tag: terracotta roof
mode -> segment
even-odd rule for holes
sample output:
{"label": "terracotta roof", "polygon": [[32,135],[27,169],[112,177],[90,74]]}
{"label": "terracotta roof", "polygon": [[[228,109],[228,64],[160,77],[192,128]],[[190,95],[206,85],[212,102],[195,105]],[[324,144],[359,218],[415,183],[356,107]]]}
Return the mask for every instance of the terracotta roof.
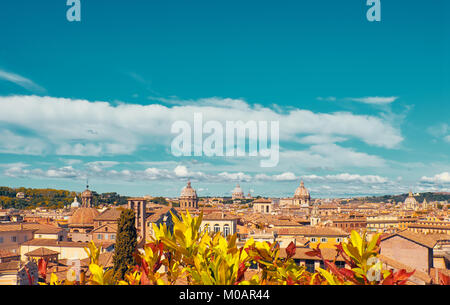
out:
{"label": "terracotta roof", "polygon": [[23,231],[34,231],[38,229],[36,228],[31,228],[27,226],[24,225],[26,224],[22,224],[22,227],[20,223],[15,223],[13,224],[0,224],[0,232],[4,232]]}
{"label": "terracotta roof", "polygon": [[[79,242],[65,241],[59,241],[52,239],[32,239],[21,244],[21,246],[31,246],[52,247],[73,247],[77,248],[86,247],[88,246],[88,243]],[[105,242],[101,243],[96,243],[96,247],[97,246],[103,245],[103,248],[107,247],[113,244],[115,244],[111,242],[107,243],[108,242]]]}
{"label": "terracotta roof", "polygon": [[219,213],[211,213],[203,216],[203,220],[234,220],[239,218],[237,217],[232,215]]}
{"label": "terracotta roof", "polygon": [[120,217],[122,210],[117,208],[110,208],[112,209],[107,209],[107,210],[103,212],[99,215],[94,218],[94,221],[118,221]]}
{"label": "terracotta roof", "polygon": [[20,257],[20,254],[11,252],[11,251],[0,249],[0,258],[5,258],[16,257]]}
{"label": "terracotta roof", "polygon": [[382,241],[386,240],[395,236],[399,236],[403,238],[407,239],[411,241],[424,246],[428,248],[434,248],[437,242],[437,239],[432,237],[433,236],[428,236],[424,234],[415,233],[407,230],[406,230],[388,235],[381,238],[381,242]]}
{"label": "terracotta roof", "polygon": [[[310,260],[315,260],[318,261],[322,260],[318,257],[314,256],[310,256],[305,253],[309,252],[314,250],[313,249],[301,247],[297,247],[295,255],[294,254],[293,259]],[[324,258],[325,259],[329,261],[333,261],[335,258],[338,250],[326,248],[322,248],[321,251]],[[287,249],[284,248],[280,249],[280,257],[284,259],[287,255],[286,254],[286,250]],[[338,261],[344,261],[344,259],[340,256],[339,255],[336,259]]]}
{"label": "terracotta roof", "polygon": [[24,254],[25,256],[38,257],[43,257],[57,255],[60,253],[43,247],[40,248],[39,248]]}
{"label": "terracotta roof", "polygon": [[349,236],[349,233],[337,228],[325,227],[313,227],[307,226],[309,227],[293,228],[282,228],[277,230],[278,235],[289,235],[310,236],[333,236],[344,237]]}
{"label": "terracotta roof", "polygon": [[[100,233],[98,232],[105,233],[117,233],[118,229],[118,225],[117,224],[115,225],[108,223],[98,227],[91,231],[91,233]],[[104,229],[107,228],[107,230]]]}
{"label": "terracotta roof", "polygon": [[[114,251],[109,252],[101,253],[99,256],[99,265],[103,266],[104,267],[112,267],[113,265],[113,261]],[[87,268],[90,264],[90,258],[85,258],[80,261],[82,267],[86,266]]]}
{"label": "terracotta roof", "polygon": [[170,215],[169,211],[170,212],[171,210],[174,215],[178,215],[178,214],[177,210],[171,207],[167,206],[164,207],[156,211],[148,216],[147,215],[146,221],[148,222],[155,223],[164,215]]}
{"label": "terracotta roof", "polygon": [[263,198],[259,198],[261,199],[257,199],[252,202],[254,204],[259,204],[257,203],[266,204],[271,204],[272,202],[272,200]]}

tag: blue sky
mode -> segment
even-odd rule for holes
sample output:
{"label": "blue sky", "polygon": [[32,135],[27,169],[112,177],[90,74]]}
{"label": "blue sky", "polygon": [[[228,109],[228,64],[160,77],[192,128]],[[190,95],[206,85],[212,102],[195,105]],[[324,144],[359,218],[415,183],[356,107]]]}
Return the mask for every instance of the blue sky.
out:
{"label": "blue sky", "polygon": [[[189,177],[200,195],[226,195],[239,180],[245,192],[269,196],[291,196],[302,177],[314,197],[330,197],[393,193],[450,190],[450,105],[450,4],[443,0],[437,0],[431,5],[424,1],[382,0],[382,22],[368,22],[366,18],[367,7],[364,0],[336,1],[215,1],[131,1],[81,0],[81,22],[67,22],[65,1],[32,1],[17,0],[0,2],[0,184],[9,186],[50,187],[81,191],[88,175],[92,188],[100,192],[115,191],[129,195],[155,195],[176,196]],[[276,168],[260,168],[255,158],[186,157],[176,158],[170,152],[170,127],[174,120],[192,120],[193,112],[202,112],[206,120],[238,119],[247,120],[280,120],[280,162]]]}

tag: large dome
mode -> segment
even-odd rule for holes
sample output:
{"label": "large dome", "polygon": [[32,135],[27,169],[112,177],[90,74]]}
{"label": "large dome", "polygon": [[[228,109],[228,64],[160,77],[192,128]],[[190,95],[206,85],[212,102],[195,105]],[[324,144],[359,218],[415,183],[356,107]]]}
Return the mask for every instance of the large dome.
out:
{"label": "large dome", "polygon": [[238,183],[237,185],[233,191],[232,194],[233,197],[243,197],[244,195],[243,191]]}
{"label": "large dome", "polygon": [[186,187],[184,187],[181,193],[180,198],[197,198],[196,190],[191,187],[191,183],[189,180]]}
{"label": "large dome", "polygon": [[412,208],[416,206],[417,206],[417,202],[412,193],[413,192],[409,192],[409,196],[406,198],[404,203],[407,208]]}
{"label": "large dome", "polygon": [[69,226],[93,226],[94,224],[94,218],[101,214],[94,208],[84,207],[83,207],[75,210],[75,211],[71,217],[69,217]]}
{"label": "large dome", "polygon": [[302,180],[300,185],[296,190],[294,196],[294,198],[308,198],[309,200],[310,196],[309,191],[305,188],[304,183]]}

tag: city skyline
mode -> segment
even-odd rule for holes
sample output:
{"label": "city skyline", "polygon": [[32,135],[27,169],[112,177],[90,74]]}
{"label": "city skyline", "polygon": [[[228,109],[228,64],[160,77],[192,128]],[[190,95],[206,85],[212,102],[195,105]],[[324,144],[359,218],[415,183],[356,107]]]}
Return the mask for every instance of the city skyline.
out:
{"label": "city skyline", "polygon": [[[0,33],[5,47],[0,49],[0,185],[15,187],[55,188],[82,191],[88,176],[92,190],[140,196],[145,195],[177,197],[189,178],[200,196],[229,195],[239,181],[245,193],[274,197],[290,197],[303,178],[313,197],[342,197],[434,191],[450,191],[450,127],[448,102],[450,98],[450,19],[445,15],[450,9],[447,1],[439,1],[433,6],[409,1],[383,2],[382,21],[374,24],[367,21],[365,0],[344,4],[329,0],[305,4],[289,0],[283,8],[270,1],[228,1],[224,4],[207,1],[161,3],[153,1],[135,3],[83,2],[82,22],[72,24],[65,19],[66,3],[11,1],[0,5]],[[194,113],[202,113],[205,120],[260,120],[280,122],[280,161],[275,168],[261,168],[257,157],[175,157],[170,153],[171,126],[175,120],[192,121]],[[31,9],[26,12],[20,9],[25,5]]]}

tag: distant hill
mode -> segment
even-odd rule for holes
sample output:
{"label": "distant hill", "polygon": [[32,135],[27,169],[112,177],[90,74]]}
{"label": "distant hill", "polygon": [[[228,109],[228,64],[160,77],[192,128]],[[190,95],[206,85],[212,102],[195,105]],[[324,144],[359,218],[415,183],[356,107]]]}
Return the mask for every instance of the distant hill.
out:
{"label": "distant hill", "polygon": [[[365,197],[359,198],[355,198],[348,202],[356,202],[361,201],[377,203],[386,202],[404,202],[408,195],[407,192],[406,194],[394,195],[372,196]],[[417,197],[416,195],[415,198],[418,202],[422,203],[426,198],[427,202],[444,201],[450,202],[450,193],[440,192],[428,192],[424,193],[420,193]]]}
{"label": "distant hill", "polygon": [[[61,208],[73,202],[75,195],[81,202],[80,194],[76,192],[66,190],[46,189],[18,188],[0,187],[0,207],[5,209],[10,208],[23,209],[41,207],[45,207],[54,209]],[[128,197],[122,196],[114,192],[110,193],[105,193],[99,194],[93,191],[93,205],[96,206],[100,204],[113,204],[117,205],[126,204]],[[25,199],[16,198],[17,193],[25,193]]]}

